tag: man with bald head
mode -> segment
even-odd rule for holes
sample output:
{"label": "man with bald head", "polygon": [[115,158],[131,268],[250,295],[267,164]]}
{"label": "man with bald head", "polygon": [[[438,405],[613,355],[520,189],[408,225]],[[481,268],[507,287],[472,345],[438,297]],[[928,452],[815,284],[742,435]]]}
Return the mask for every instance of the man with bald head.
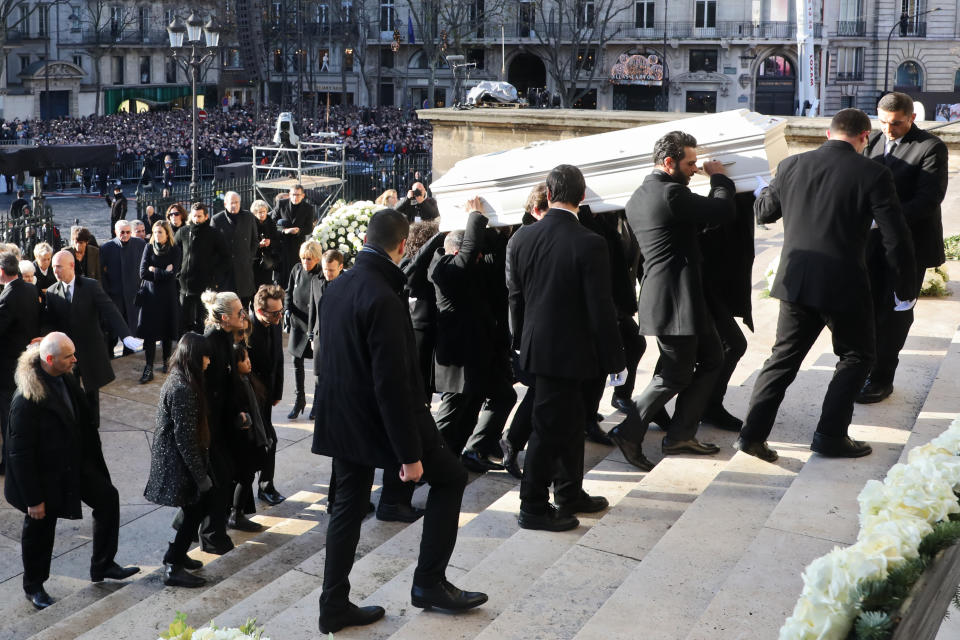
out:
{"label": "man with bald head", "polygon": [[69,336],[77,346],[79,374],[95,424],[99,425],[99,388],[115,379],[107,352],[104,348],[100,325],[102,321],[114,335],[123,336],[124,345],[132,349],[142,345],[142,341],[132,337],[127,324],[115,305],[96,280],[76,275],[73,254],[64,250],[55,254],[52,263],[58,283],[48,288],[45,303],[47,327],[61,331]]}
{"label": "man with bald head", "polygon": [[136,567],[121,567],[115,561],[118,545],[119,521],[119,494],[110,479],[95,421],[78,382],[72,374],[77,358],[74,342],[63,332],[51,332],[37,345],[30,345],[19,358],[15,375],[17,388],[11,405],[8,448],[8,471],[4,489],[5,500],[25,514],[22,532],[23,586],[27,599],[38,609],[46,608],[55,602],[42,587],[49,576],[57,518],[78,519],[82,518],[81,501],[93,509],[93,533],[90,578],[95,583],[107,578],[117,580],[128,578],[140,570]]}
{"label": "man with bald head", "polygon": [[406,215],[410,223],[432,220],[439,217],[439,211],[436,202],[432,197],[428,197],[425,186],[420,182],[414,182],[412,185],[405,198],[402,198],[397,205],[396,210]]}
{"label": "man with bald head", "polygon": [[211,225],[222,237],[231,255],[231,263],[226,272],[226,276],[220,287],[220,291],[233,291],[240,297],[245,310],[249,308],[256,289],[253,265],[259,246],[259,237],[256,218],[249,212],[241,208],[241,198],[239,194],[231,191],[224,195],[224,210],[218,213],[212,218]]}

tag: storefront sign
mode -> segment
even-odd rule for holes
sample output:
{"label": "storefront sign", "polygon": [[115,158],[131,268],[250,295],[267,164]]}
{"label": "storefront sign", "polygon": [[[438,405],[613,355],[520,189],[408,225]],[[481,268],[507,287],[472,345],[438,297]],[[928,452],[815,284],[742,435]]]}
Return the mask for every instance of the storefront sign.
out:
{"label": "storefront sign", "polygon": [[638,85],[661,86],[664,78],[663,65],[655,53],[648,56],[622,54],[619,58],[618,62],[612,67],[610,75],[610,82],[619,85]]}

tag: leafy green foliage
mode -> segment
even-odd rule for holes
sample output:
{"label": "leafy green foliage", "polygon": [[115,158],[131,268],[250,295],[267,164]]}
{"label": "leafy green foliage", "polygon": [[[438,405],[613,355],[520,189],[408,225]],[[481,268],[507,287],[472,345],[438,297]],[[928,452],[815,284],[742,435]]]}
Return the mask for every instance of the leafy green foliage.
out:
{"label": "leafy green foliage", "polygon": [[894,626],[893,621],[887,613],[876,611],[868,611],[861,614],[857,619],[854,626],[855,637],[859,640],[887,640],[892,634]]}

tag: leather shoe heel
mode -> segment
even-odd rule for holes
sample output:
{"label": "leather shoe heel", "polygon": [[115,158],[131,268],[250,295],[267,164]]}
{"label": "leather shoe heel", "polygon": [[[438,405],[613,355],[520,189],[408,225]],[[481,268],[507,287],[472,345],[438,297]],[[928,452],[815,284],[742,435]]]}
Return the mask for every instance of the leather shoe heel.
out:
{"label": "leather shoe heel", "polygon": [[206,579],[189,573],[185,570],[183,565],[166,563],[165,562],[163,572],[163,581],[165,585],[170,586],[190,588],[197,588],[206,584]]}
{"label": "leather shoe heel", "polygon": [[526,529],[551,531],[558,532],[571,530],[577,528],[580,524],[578,519],[570,515],[562,515],[555,506],[548,504],[546,513],[538,514],[525,511],[521,508],[518,517],[518,523],[521,528]]}
{"label": "leather shoe heel", "polygon": [[694,438],[688,440],[678,441],[671,440],[669,436],[665,436],[662,441],[662,451],[664,455],[670,455],[684,453],[691,453],[697,455],[713,455],[719,452],[719,447],[711,443],[702,443]]}
{"label": "leather shoe heel", "polygon": [[255,522],[246,517],[247,516],[237,510],[233,510],[227,524],[229,528],[247,532],[258,532],[263,530],[263,525]]}
{"label": "leather shoe heel", "polygon": [[748,442],[742,438],[738,438],[733,445],[734,449],[768,462],[775,462],[778,458],[777,452],[769,448],[765,442]]}
{"label": "leather shoe heel", "polygon": [[608,435],[600,427],[598,423],[594,422],[588,422],[585,426],[585,435],[587,440],[606,446],[614,446],[614,443]]}
{"label": "leather shoe heel", "polygon": [[893,384],[879,384],[868,380],[862,389],[856,397],[855,402],[859,404],[869,404],[881,402],[892,394],[893,388]]}
{"label": "leather shoe heel", "polygon": [[518,452],[507,439],[502,439],[500,443],[503,454],[502,462],[505,470],[512,476],[517,479],[522,479],[522,471],[519,466],[518,461]]}
{"label": "leather shoe heel", "polygon": [[132,576],[140,571],[139,567],[132,566],[128,567],[122,567],[114,562],[102,572],[91,571],[91,582],[101,582],[105,579],[118,580],[123,580]]}
{"label": "leather shoe heel", "polygon": [[36,609],[41,610],[50,606],[56,602],[41,586],[41,589],[34,593],[25,593],[26,597]]}
{"label": "leather shoe heel", "polygon": [[271,482],[259,486],[258,491],[258,498],[272,506],[276,506],[284,501],[286,497],[279,493]]}
{"label": "leather shoe heel", "polygon": [[198,570],[204,567],[203,563],[199,560],[194,559],[188,556],[185,556],[182,562],[183,567],[188,570]]}
{"label": "leather shoe heel", "polygon": [[854,458],[866,456],[872,453],[872,447],[868,444],[862,441],[853,440],[849,436],[841,437],[832,437],[823,435],[819,433],[815,433],[810,449],[815,452],[826,457],[841,457]]}
{"label": "leather shoe heel", "polygon": [[602,496],[593,496],[583,493],[576,501],[558,506],[558,513],[562,516],[571,516],[577,513],[596,513],[604,510],[608,508],[609,504],[608,500]]}
{"label": "leather shoe heel", "polygon": [[482,473],[493,470],[504,470],[503,465],[493,462],[487,457],[475,451],[466,451],[461,456],[461,462],[466,469],[473,472]]}
{"label": "leather shoe heel", "polygon": [[620,432],[619,427],[615,427],[609,432],[609,436],[619,449],[624,457],[629,463],[643,471],[649,472],[653,469],[655,465],[645,457],[639,443],[635,443],[627,438]]}
{"label": "leather shoe heel", "polygon": [[423,587],[413,584],[411,591],[411,599],[413,606],[424,609],[434,608],[452,611],[458,611],[470,609],[481,605],[487,602],[488,597],[485,593],[464,591],[456,587],[444,578],[441,582],[431,587]]}
{"label": "leather shoe heel", "polygon": [[371,624],[381,619],[385,614],[385,610],[378,606],[371,606],[359,607],[351,602],[346,610],[336,614],[326,615],[321,611],[318,622],[319,631],[323,634],[332,634],[350,626],[362,626]]}
{"label": "leather shoe heel", "polygon": [[378,505],[376,511],[376,518],[381,521],[413,523],[425,514],[425,509],[416,508],[411,505],[403,504],[389,504],[381,501]]}
{"label": "leather shoe heel", "polygon": [[305,408],[305,396],[302,394],[297,394],[294,404],[290,412],[287,417],[288,420],[292,420],[296,419]]}

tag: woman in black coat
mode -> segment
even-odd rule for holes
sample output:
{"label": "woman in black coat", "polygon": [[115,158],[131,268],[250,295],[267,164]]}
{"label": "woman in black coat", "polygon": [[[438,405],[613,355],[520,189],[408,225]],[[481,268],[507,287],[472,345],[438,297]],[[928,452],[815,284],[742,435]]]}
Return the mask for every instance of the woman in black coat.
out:
{"label": "woman in black coat", "polygon": [[136,336],[144,339],[145,367],[139,382],[143,384],[152,381],[157,339],[161,341],[163,358],[162,371],[166,372],[171,349],[171,341],[177,338],[180,324],[179,301],[177,282],[181,264],[180,247],[173,244],[173,230],[167,221],[158,221],[152,226],[150,242],[143,252],[139,272],[142,283],[138,297],[139,311]]}
{"label": "woman in black coat", "polygon": [[275,272],[280,262],[282,241],[274,220],[269,217],[270,209],[268,204],[262,200],[256,200],[251,205],[250,209],[257,221],[257,231],[259,242],[258,250],[254,260],[254,278],[256,287],[266,284],[273,284],[275,280]]}
{"label": "woman in black coat", "polygon": [[162,388],[158,409],[149,478],[144,493],[145,498],[154,504],[182,507],[183,520],[173,542],[169,546],[164,558],[164,583],[173,586],[198,587],[204,584],[205,580],[184,570],[201,568],[202,564],[186,555],[192,539],[208,509],[208,498],[212,483],[208,449],[210,440],[203,372],[210,363],[205,339],[196,333],[188,333],[183,336],[171,361],[171,371]]}
{"label": "woman in black coat", "polygon": [[305,382],[304,359],[313,357],[310,341],[311,335],[311,301],[319,298],[322,293],[322,285],[323,279],[321,267],[322,247],[318,241],[308,240],[301,245],[299,252],[300,262],[292,267],[285,296],[285,305],[289,326],[288,352],[293,356],[294,362],[296,389],[296,398],[292,409],[288,415],[289,420],[296,419],[305,407]]}

